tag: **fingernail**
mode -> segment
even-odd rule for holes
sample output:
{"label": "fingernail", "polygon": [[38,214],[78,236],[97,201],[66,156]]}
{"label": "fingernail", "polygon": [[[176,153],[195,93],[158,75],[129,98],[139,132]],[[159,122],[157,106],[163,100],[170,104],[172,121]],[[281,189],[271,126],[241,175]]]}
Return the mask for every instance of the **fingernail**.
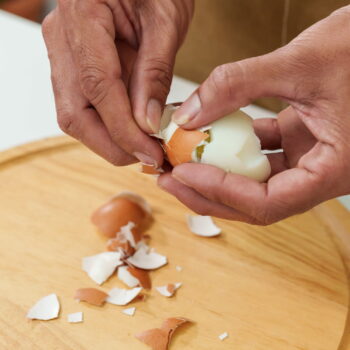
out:
{"label": "fingernail", "polygon": [[153,166],[154,168],[158,168],[157,162],[150,156],[146,154],[139,152],[134,152],[133,155],[142,163],[149,166]]}
{"label": "fingernail", "polygon": [[175,123],[179,125],[183,125],[187,123],[191,120],[198,114],[201,109],[201,102],[197,93],[195,93],[195,94],[191,96],[189,100],[188,100],[173,114],[172,119]]}
{"label": "fingernail", "polygon": [[146,116],[146,121],[153,133],[158,133],[160,125],[160,121],[162,112],[162,109],[161,105],[159,101],[155,99],[150,99],[147,105]]}

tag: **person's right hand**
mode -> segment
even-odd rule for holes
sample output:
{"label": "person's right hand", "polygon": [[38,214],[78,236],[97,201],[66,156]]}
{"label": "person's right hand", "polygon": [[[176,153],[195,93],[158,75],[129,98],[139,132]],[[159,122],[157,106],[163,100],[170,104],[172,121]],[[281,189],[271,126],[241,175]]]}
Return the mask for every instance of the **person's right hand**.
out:
{"label": "person's right hand", "polygon": [[108,0],[104,1],[92,0],[58,0],[58,6],[43,22],[43,34],[48,50],[52,72],[52,79],[59,125],[63,131],[79,140],[98,154],[116,165],[126,165],[138,160],[145,164],[160,166],[163,160],[163,153],[157,142],[146,134],[158,131],[159,121],[170,86],[176,53],[184,38],[193,12],[193,0]]}

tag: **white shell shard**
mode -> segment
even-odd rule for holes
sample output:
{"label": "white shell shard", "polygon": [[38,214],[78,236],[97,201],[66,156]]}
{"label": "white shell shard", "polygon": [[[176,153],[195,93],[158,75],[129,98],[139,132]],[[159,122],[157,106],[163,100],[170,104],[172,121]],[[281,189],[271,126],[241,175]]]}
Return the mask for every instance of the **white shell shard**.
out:
{"label": "white shell shard", "polygon": [[133,192],[129,191],[123,191],[121,192],[112,198],[125,198],[135,203],[141,207],[146,213],[151,214],[152,212],[151,208],[147,201],[144,198],[137,194]]}
{"label": "white shell shard", "polygon": [[166,256],[163,256],[153,251],[149,251],[147,247],[143,246],[141,246],[135,253],[135,254],[127,259],[128,262],[134,266],[142,269],[149,270],[157,269],[166,264],[167,264],[167,260]]}
{"label": "white shell shard", "polygon": [[118,268],[118,278],[129,287],[132,288],[136,287],[136,286],[140,285],[140,281],[131,274],[128,270],[128,266],[122,266]]}
{"label": "white shell shard", "polygon": [[117,233],[117,237],[122,243],[124,240],[129,242],[132,247],[135,248],[136,246],[136,244],[132,230],[135,226],[135,223],[131,222],[128,222],[128,224],[124,226],[122,226],[119,233]]}
{"label": "white shell shard", "polygon": [[134,316],[136,309],[136,307],[130,307],[132,308],[123,309],[122,312],[123,313],[129,316]]}
{"label": "white shell shard", "polygon": [[113,273],[118,266],[122,265],[121,256],[120,252],[105,252],[92,256],[82,258],[82,268],[89,276],[93,281],[100,285],[106,281]]}
{"label": "white shell shard", "polygon": [[72,313],[67,315],[67,319],[69,323],[78,323],[83,322],[83,312],[75,312],[77,313]]}
{"label": "white shell shard", "polygon": [[197,215],[193,216],[188,214],[187,218],[187,222],[188,226],[192,233],[193,233],[200,236],[209,237],[213,237],[218,235],[221,233],[221,229],[217,226],[215,224],[210,216],[203,216]]}
{"label": "white shell shard", "polygon": [[226,171],[246,176],[261,182],[265,181],[269,176],[271,172],[270,164],[266,155],[261,152],[261,148],[260,141],[255,134],[252,122],[252,118],[243,112],[239,110],[233,113],[215,121],[211,125],[210,134],[211,140],[204,147],[200,162],[216,166]]}
{"label": "white shell shard", "polygon": [[109,295],[106,300],[109,303],[116,305],[125,305],[129,303],[141,292],[142,288],[138,287],[139,288],[134,288],[129,290],[127,289],[118,288],[114,288],[109,291]]}
{"label": "white shell shard", "polygon": [[218,336],[218,337],[221,341],[226,340],[224,339],[228,338],[228,334],[229,333],[225,332]]}
{"label": "white shell shard", "polygon": [[184,269],[180,266],[178,265],[175,267],[176,271],[180,272]]}
{"label": "white shell shard", "polygon": [[175,291],[181,287],[182,283],[178,282],[180,283],[176,283],[172,286],[174,286],[174,290],[173,291],[169,291],[168,287],[169,285],[162,286],[156,287],[155,287],[158,292],[162,295],[166,297],[172,297],[175,293]]}
{"label": "white shell shard", "polygon": [[29,311],[27,314],[27,318],[32,319],[45,320],[49,320],[57,318],[59,313],[60,307],[59,301],[56,294],[52,294],[48,295],[39,300]]}
{"label": "white shell shard", "polygon": [[179,108],[179,106],[175,106],[171,104],[169,104],[165,106],[161,119],[160,130],[157,134],[153,134],[150,136],[153,136],[159,139],[161,139],[165,141],[165,143],[169,142],[169,141],[176,130],[179,126],[171,120],[172,114],[173,114],[175,110]]}

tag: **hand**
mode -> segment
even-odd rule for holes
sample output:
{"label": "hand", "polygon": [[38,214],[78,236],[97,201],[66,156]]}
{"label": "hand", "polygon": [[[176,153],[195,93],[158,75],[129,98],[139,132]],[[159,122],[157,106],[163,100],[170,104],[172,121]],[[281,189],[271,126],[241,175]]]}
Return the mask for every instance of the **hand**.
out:
{"label": "hand", "polygon": [[158,131],[159,121],[171,83],[173,67],[176,53],[184,38],[193,12],[193,0],[104,0],[58,0],[58,6],[43,22],[43,34],[48,50],[52,72],[52,78],[59,124],[63,131],[79,140],[104,158],[117,165],[126,165],[138,160],[148,165],[161,166],[163,159],[163,153],[157,142],[146,134]]}
{"label": "hand", "polygon": [[189,129],[205,125],[263,96],[271,96],[281,98],[291,105],[280,113],[277,119],[261,119],[254,122],[255,130],[262,143],[262,149],[283,150],[269,155],[273,174],[267,182],[262,184],[242,176],[227,173],[217,168],[202,164],[185,164],[175,167],[171,174],[164,174],[159,179],[159,186],[173,194],[183,203],[201,215],[209,215],[256,224],[266,225],[307,210],[321,202],[334,197],[350,193],[350,44],[349,40],[350,28],[350,6],[339,10],[307,30],[285,47],[266,55],[220,66],[214,70],[210,76],[173,116],[174,120],[184,128]]}

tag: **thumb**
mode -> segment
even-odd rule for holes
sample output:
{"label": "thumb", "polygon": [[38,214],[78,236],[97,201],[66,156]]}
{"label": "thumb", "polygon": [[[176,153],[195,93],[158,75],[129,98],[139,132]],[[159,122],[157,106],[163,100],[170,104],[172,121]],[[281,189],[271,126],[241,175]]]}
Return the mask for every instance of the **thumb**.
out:
{"label": "thumb", "polygon": [[254,100],[261,97],[278,97],[286,100],[292,92],[292,86],[287,74],[287,70],[284,64],[280,51],[276,51],[269,54],[219,66],[213,70],[209,76],[203,83],[182,105],[173,115],[173,120],[178,124],[187,129],[197,128],[207,124],[231,112],[249,104]]}
{"label": "thumb", "polygon": [[145,37],[140,46],[137,59],[135,63],[130,83],[130,95],[135,119],[141,128],[148,133],[157,133],[159,129],[161,115],[169,92],[172,79],[174,63],[177,50],[177,40],[172,40],[171,36],[167,36],[163,38],[152,36]]}

